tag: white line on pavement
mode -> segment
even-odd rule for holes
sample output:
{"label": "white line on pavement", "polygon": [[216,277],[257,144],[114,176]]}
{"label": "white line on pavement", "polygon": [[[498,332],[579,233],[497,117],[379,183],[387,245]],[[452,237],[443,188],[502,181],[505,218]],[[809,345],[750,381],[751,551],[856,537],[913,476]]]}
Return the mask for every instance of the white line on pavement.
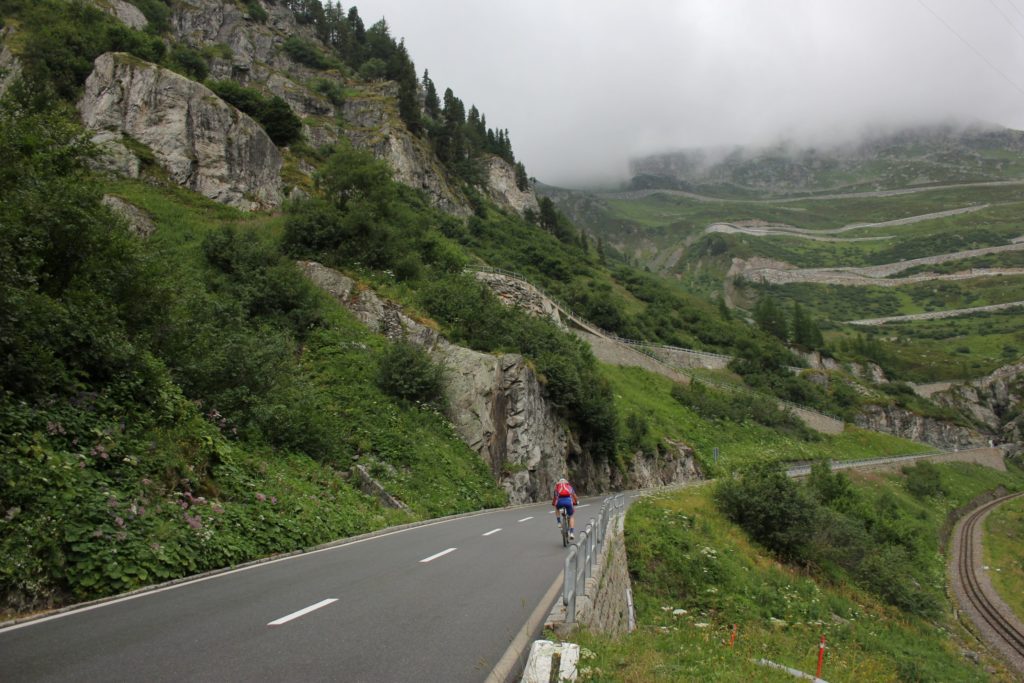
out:
{"label": "white line on pavement", "polygon": [[533,519],[533,516],[528,516],[528,517],[518,520],[518,523],[520,523]]}
{"label": "white line on pavement", "polygon": [[457,548],[452,547],[428,557],[421,560],[420,559],[420,563],[426,563],[455,551]]}
{"label": "white line on pavement", "polygon": [[503,529],[499,528],[490,531],[483,534],[481,535],[484,536],[489,536],[501,531]]}
{"label": "white line on pavement", "polygon": [[590,506],[590,504],[580,504],[574,507],[578,508],[581,508]]}
{"label": "white line on pavement", "polygon": [[337,601],[338,600],[334,598],[323,600],[317,603],[268,623],[267,626],[278,626],[305,615],[311,612]]}

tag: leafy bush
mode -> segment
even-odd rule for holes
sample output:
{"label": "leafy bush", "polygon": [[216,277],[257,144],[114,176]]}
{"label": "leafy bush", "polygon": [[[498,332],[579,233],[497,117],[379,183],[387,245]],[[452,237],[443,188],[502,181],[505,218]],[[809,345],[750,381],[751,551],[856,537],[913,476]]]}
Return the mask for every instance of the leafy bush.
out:
{"label": "leafy bush", "polygon": [[946,492],[938,467],[928,461],[921,461],[910,467],[905,467],[901,470],[906,477],[907,490],[917,498],[945,496]]}
{"label": "leafy bush", "polygon": [[799,560],[806,556],[808,534],[814,528],[817,505],[801,486],[787,476],[778,463],[765,463],[751,467],[736,478],[722,480],[716,486],[714,494],[716,504],[733,521],[742,527],[757,541],[786,560]]}
{"label": "leafy bush", "polygon": [[98,9],[84,2],[63,2],[56,0],[11,0],[5,4],[5,11],[23,22],[25,41],[21,57],[24,67],[25,78],[38,86],[48,84],[63,100],[74,101],[79,96],[81,87],[92,70],[94,59],[105,52],[116,51],[128,52],[146,61],[159,62],[165,54],[164,43],[156,36],[131,29]]}
{"label": "leafy bush", "polygon": [[273,142],[281,147],[300,140],[302,127],[301,120],[297,117],[286,102],[278,96],[266,97],[256,90],[242,86],[234,81],[207,81],[207,86],[223,99],[259,122]]}
{"label": "leafy bush", "polygon": [[445,368],[433,362],[425,351],[411,343],[403,340],[391,345],[381,359],[377,380],[382,391],[394,397],[413,402],[431,405],[439,409],[444,407]]}
{"label": "leafy bush", "polygon": [[699,381],[694,381],[689,385],[675,384],[671,391],[672,397],[706,419],[717,420],[727,420],[737,423],[742,423],[749,420],[777,429],[787,434],[808,441],[814,440],[820,437],[774,399],[740,391],[712,391]]}
{"label": "leafy bush", "polygon": [[312,43],[296,36],[288,36],[283,45],[283,49],[288,56],[297,62],[316,69],[321,70],[340,67],[340,63],[335,59],[326,55]]}
{"label": "leafy bush", "polygon": [[42,108],[39,112],[9,96],[0,105],[0,154],[6,161],[0,169],[0,183],[5,189],[5,199],[0,205],[0,340],[0,385],[28,397],[103,385],[128,375],[145,362],[143,351],[130,342],[130,331],[160,317],[166,304],[153,284],[152,274],[127,227],[100,203],[101,195],[86,166],[93,150],[81,128],[62,118],[55,103],[34,102]]}
{"label": "leafy bush", "polygon": [[204,81],[209,73],[209,64],[202,52],[184,44],[176,44],[172,49],[169,57],[168,66],[172,69],[197,81]]}
{"label": "leafy bush", "polygon": [[246,9],[250,17],[255,21],[259,23],[265,23],[269,16],[267,12],[258,0],[245,0]]}

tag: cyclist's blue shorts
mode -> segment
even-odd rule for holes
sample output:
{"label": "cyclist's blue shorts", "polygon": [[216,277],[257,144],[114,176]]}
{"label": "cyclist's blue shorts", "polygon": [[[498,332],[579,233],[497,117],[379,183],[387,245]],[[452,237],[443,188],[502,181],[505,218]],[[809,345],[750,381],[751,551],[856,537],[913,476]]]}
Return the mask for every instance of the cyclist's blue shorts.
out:
{"label": "cyclist's blue shorts", "polygon": [[574,513],[574,509],[571,495],[566,497],[560,497],[557,502],[556,507],[556,512],[558,508],[566,508],[566,514],[571,517]]}

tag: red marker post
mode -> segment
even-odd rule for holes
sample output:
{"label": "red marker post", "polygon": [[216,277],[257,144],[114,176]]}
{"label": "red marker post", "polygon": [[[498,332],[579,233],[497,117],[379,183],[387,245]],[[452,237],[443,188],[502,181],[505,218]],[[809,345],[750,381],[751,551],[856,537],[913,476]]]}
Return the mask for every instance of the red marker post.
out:
{"label": "red marker post", "polygon": [[821,635],[820,641],[818,661],[817,667],[816,678],[821,678],[826,639],[824,635]]}
{"label": "red marker post", "polygon": [[733,647],[735,642],[737,633],[738,625],[734,623],[733,627],[730,640],[730,647]]}

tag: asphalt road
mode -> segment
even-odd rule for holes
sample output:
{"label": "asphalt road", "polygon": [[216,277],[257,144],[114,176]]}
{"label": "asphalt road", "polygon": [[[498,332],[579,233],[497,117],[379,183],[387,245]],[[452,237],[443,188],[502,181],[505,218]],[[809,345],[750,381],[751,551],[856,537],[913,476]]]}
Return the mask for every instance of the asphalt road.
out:
{"label": "asphalt road", "polygon": [[[236,681],[240,680],[367,681],[484,681],[560,575],[566,554],[548,503],[440,521],[91,606],[0,630],[0,681]],[[577,532],[599,511],[601,499],[584,499],[576,517]]]}

